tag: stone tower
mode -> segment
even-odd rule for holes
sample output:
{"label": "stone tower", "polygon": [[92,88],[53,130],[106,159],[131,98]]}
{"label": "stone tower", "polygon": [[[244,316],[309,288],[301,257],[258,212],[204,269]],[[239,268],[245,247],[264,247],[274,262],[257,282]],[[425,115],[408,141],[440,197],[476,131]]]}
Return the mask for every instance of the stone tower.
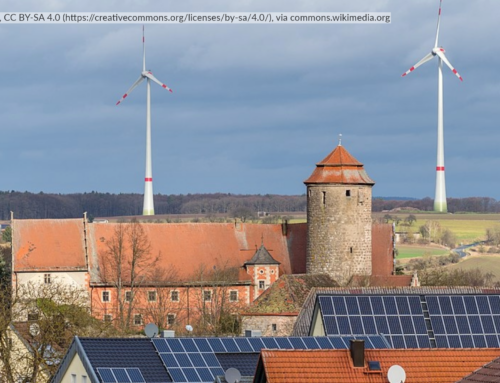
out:
{"label": "stone tower", "polygon": [[372,249],[371,231],[372,227],[371,210],[373,180],[367,174],[363,168],[363,164],[358,161],[340,144],[323,160],[316,164],[316,168],[308,179],[304,182],[307,187],[307,220],[308,224],[306,269],[308,274],[328,274],[340,284],[347,284],[353,275],[371,275],[372,263],[371,259]]}

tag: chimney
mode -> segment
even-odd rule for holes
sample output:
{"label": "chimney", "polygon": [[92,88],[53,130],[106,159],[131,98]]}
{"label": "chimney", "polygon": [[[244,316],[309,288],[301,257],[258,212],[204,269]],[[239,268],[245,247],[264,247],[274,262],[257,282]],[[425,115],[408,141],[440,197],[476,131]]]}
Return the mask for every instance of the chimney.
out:
{"label": "chimney", "polygon": [[364,367],[364,348],[365,350],[364,340],[355,340],[351,339],[350,342],[350,346],[351,356],[353,363],[354,367]]}

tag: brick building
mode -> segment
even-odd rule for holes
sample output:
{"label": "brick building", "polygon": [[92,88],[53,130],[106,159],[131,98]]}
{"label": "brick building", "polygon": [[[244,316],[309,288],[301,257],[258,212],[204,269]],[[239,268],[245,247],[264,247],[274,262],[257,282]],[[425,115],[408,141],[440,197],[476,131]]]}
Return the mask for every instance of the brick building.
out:
{"label": "brick building", "polygon": [[[223,301],[239,309],[248,306],[282,275],[303,274],[327,274],[337,283],[400,285],[409,285],[411,277],[396,278],[397,282],[392,281],[394,255],[392,226],[371,223],[371,189],[373,182],[366,174],[362,165],[340,145],[319,163],[311,176],[306,180],[308,200],[308,224],[196,223],[141,223],[142,236],[149,242],[147,251],[154,263],[143,264],[141,277],[134,280],[110,275],[106,270],[116,271],[113,250],[118,234],[125,224],[113,223],[89,223],[85,216],[81,219],[12,220],[13,235],[12,248],[13,288],[24,283],[61,283],[86,289],[89,293],[89,304],[94,317],[115,321],[120,305],[130,307],[130,318],[137,327],[151,321],[164,323],[164,327],[182,326],[209,309],[215,309]],[[125,255],[124,263],[131,264],[130,255]],[[226,275],[222,280],[217,280],[217,275]],[[130,269],[125,270],[130,276]]]}

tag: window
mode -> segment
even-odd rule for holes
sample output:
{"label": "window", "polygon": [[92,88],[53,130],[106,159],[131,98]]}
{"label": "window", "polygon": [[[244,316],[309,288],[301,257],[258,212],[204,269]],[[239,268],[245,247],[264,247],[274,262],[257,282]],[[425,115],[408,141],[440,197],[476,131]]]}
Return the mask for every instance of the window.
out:
{"label": "window", "polygon": [[51,282],[51,274],[44,274],[44,283],[46,284],[50,284]]}
{"label": "window", "polygon": [[151,302],[155,302],[157,297],[156,292],[157,291],[148,291],[148,301]]}
{"label": "window", "polygon": [[271,270],[270,273],[273,274],[276,272],[273,270]]}
{"label": "window", "polygon": [[83,375],[82,374],[81,381],[83,383],[87,383],[87,376]]}
{"label": "window", "polygon": [[264,270],[262,268],[259,272],[261,275],[264,274]]}
{"label": "window", "polygon": [[211,301],[211,297],[212,293],[211,291],[204,290],[206,291],[203,291],[203,299],[205,302],[209,302]]}
{"label": "window", "polygon": [[349,248],[351,255],[353,252],[353,247],[351,247]]}
{"label": "window", "polygon": [[277,331],[277,324],[273,323],[272,326],[272,331]]}
{"label": "window", "polygon": [[127,302],[131,302],[132,300],[132,292],[130,291],[126,291],[125,294],[125,301]]}
{"label": "window", "polygon": [[171,326],[175,324],[175,320],[176,316],[175,314],[168,314],[167,317],[167,322],[168,326]]}
{"label": "window", "polygon": [[346,190],[346,197],[351,197],[351,191],[350,190]]}
{"label": "window", "polygon": [[134,317],[134,325],[142,325],[142,315],[140,314],[135,314]]}
{"label": "window", "polygon": [[259,289],[265,289],[265,281],[259,281]]}
{"label": "window", "polygon": [[172,291],[171,294],[171,301],[173,301],[178,302],[179,300],[179,292],[177,291]]}
{"label": "window", "polygon": [[237,302],[238,300],[238,291],[236,290],[232,290],[231,289],[229,298],[230,302]]}
{"label": "window", "polygon": [[326,205],[326,191],[323,191],[322,194],[322,201],[323,205]]}
{"label": "window", "polygon": [[106,322],[111,322],[112,320],[112,315],[110,314],[105,314],[103,317],[103,321]]}
{"label": "window", "polygon": [[109,302],[110,300],[110,291],[102,291],[102,302]]}
{"label": "window", "polygon": [[71,374],[71,383],[77,383],[77,379],[76,381],[77,377],[76,374]]}

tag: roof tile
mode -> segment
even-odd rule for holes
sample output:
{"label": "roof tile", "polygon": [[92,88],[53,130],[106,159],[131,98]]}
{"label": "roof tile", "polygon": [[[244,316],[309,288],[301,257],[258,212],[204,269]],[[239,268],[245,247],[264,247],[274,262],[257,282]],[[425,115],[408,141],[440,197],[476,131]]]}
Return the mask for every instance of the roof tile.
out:
{"label": "roof tile", "polygon": [[[353,368],[350,350],[262,350],[261,355],[268,383],[289,383],[293,382],[310,383],[338,382],[355,383],[372,383],[379,382],[387,383],[387,372],[392,365],[399,365],[404,368],[407,377],[406,382],[433,383],[449,383],[454,382],[487,363],[500,355],[500,349],[387,349],[381,350],[365,349],[365,368]],[[380,361],[381,373],[368,373],[367,361]]]}

